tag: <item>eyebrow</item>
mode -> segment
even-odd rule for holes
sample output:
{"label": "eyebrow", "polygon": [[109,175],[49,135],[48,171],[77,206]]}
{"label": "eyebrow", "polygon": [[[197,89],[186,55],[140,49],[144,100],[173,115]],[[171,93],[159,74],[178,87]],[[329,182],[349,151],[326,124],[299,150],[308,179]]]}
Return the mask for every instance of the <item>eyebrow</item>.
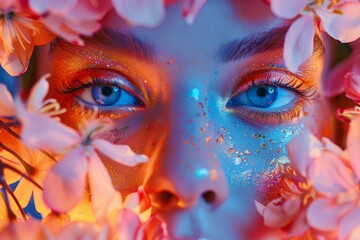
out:
{"label": "eyebrow", "polygon": [[[148,43],[144,42],[132,34],[127,32],[121,32],[109,29],[105,29],[86,39],[85,47],[90,46],[97,49],[108,49],[112,51],[117,50],[130,55],[135,56],[138,60],[145,61],[149,61],[153,60],[154,56],[154,49]],[[52,56],[56,55],[65,51],[70,54],[78,54],[82,52],[85,48],[81,46],[77,46],[73,44],[69,43],[62,39],[58,38],[51,43],[50,50],[50,55]]]}
{"label": "eyebrow", "polygon": [[264,52],[269,50],[282,48],[284,40],[288,27],[280,27],[276,28],[263,32],[256,33],[246,37],[240,40],[234,40],[222,46],[219,50],[217,56],[220,60],[225,63],[235,61],[253,55]]}

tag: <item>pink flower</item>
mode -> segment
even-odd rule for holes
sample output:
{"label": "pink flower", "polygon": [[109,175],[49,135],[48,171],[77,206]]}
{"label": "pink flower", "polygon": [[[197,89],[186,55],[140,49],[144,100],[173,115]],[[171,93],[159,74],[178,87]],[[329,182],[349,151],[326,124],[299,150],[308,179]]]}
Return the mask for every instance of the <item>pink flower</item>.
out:
{"label": "pink flower", "polygon": [[299,66],[310,57],[313,52],[313,44],[315,32],[315,27],[319,19],[320,29],[325,31],[332,37],[344,43],[355,41],[360,37],[360,2],[353,0],[327,1],[313,1],[299,0],[295,1],[281,0],[271,0],[271,9],[275,15],[282,18],[291,19],[300,15],[291,25],[285,37],[284,50],[284,57],[285,63],[288,69],[293,72],[296,72]]}
{"label": "pink flower", "polygon": [[44,100],[45,96],[46,96],[48,91],[49,85],[46,79],[51,75],[46,74],[35,84],[31,90],[26,102],[24,105],[18,97],[13,98],[11,94],[5,85],[0,83],[0,94],[3,98],[0,98],[0,117],[4,117],[8,118],[15,117],[19,118],[19,120],[24,120],[27,113],[42,114],[48,116],[55,116],[63,113],[66,109],[61,109],[59,103],[54,99],[50,99]]}
{"label": "pink flower", "polygon": [[137,240],[146,239],[163,239],[167,237],[167,227],[165,222],[156,216],[151,214],[152,208],[151,210],[150,200],[148,196],[144,191],[142,187],[139,187],[138,191],[130,194],[125,199],[122,210],[117,212],[117,215],[115,219],[110,220],[109,225],[113,227],[112,238],[128,240],[139,239]]}
{"label": "pink flower", "polygon": [[336,116],[339,119],[345,122],[349,123],[355,118],[360,116],[360,108],[359,106],[355,106],[355,107],[344,109],[340,109],[342,108],[337,109]]}
{"label": "pink flower", "polygon": [[[359,82],[360,68],[359,70],[360,62],[360,39],[351,43],[352,47],[352,51],[350,56],[335,66],[333,70],[324,78],[322,85],[324,95],[328,97],[332,97],[340,94],[344,92],[345,88],[351,91],[355,91],[355,93],[359,94],[359,86],[358,80]],[[350,100],[352,94],[349,92]]]}
{"label": "pink flower", "polygon": [[319,156],[313,158],[308,170],[310,180],[314,189],[318,192],[319,197],[312,202],[309,207],[307,213],[307,220],[310,226],[321,231],[339,231],[339,239],[347,239],[353,234],[358,233],[360,228],[359,215],[360,209],[358,203],[360,199],[359,181],[360,177],[359,151],[360,147],[360,118],[358,117],[351,121],[350,127],[347,139],[347,151],[343,151],[338,147],[331,143],[334,148],[324,148]]}
{"label": "pink flower", "polygon": [[121,206],[121,208],[114,211],[105,218],[94,223],[84,222],[74,222],[62,229],[58,235],[58,240],[65,239],[111,239],[133,240],[154,239],[163,239],[167,237],[166,224],[159,218],[155,216],[151,216],[151,209],[149,199],[140,186],[138,192],[132,193],[127,196],[124,202]]}
{"label": "pink flower", "polygon": [[4,0],[0,2],[0,59],[1,65],[10,75],[15,76],[24,73],[27,69],[30,57],[33,51],[34,45],[42,45],[51,41],[55,37],[47,31],[40,22],[30,15],[32,13],[27,13],[20,3],[20,0]]}
{"label": "pink flower", "polygon": [[360,104],[360,53],[359,51],[359,55],[356,56],[356,61],[354,61],[352,71],[346,74],[344,80],[344,85],[346,96],[358,104]]}
{"label": "pink flower", "polygon": [[[18,159],[14,157],[9,155],[7,159],[12,160],[12,162],[7,161],[8,164],[21,171],[25,173],[34,180],[37,184],[42,184],[44,178],[46,174],[50,169],[54,162],[41,152],[29,150],[24,146],[19,147],[16,152],[24,159],[25,163],[21,164]],[[33,197],[36,210],[43,215],[47,215],[51,210],[45,205],[43,198],[43,194],[42,189],[32,183],[27,179],[20,176],[22,175],[17,175],[17,180],[20,180],[17,185],[14,191],[14,194],[22,207],[25,208],[28,204],[32,195]],[[15,203],[10,197],[11,209],[18,209]],[[8,178],[8,174],[4,174],[5,179],[9,184]],[[13,161],[15,164],[12,164]],[[9,179],[10,181],[13,179]]]}
{"label": "pink flower", "polygon": [[312,183],[309,179],[314,162],[322,153],[324,149],[338,153],[342,153],[342,150],[328,139],[324,138],[320,141],[307,131],[304,131],[302,134],[294,138],[287,146],[288,154],[290,161],[290,166],[294,169],[295,173],[285,172],[282,176],[283,181],[285,181],[287,188],[282,189],[281,196],[278,198],[273,200],[265,206],[256,202],[256,206],[261,215],[263,216],[265,225],[269,227],[282,229],[285,233],[287,237],[298,237],[303,235],[310,228],[307,216],[308,207],[310,206],[316,196]]}
{"label": "pink flower", "polygon": [[306,211],[309,204],[312,200],[312,190],[304,177],[300,175],[296,175],[296,173],[286,172],[282,169],[283,173],[281,176],[283,182],[284,188],[282,188],[279,197],[271,201],[265,206],[256,201],[255,202],[257,210],[264,217],[264,225],[273,228],[280,228],[285,234],[286,238],[292,237],[301,236],[307,231],[309,227],[306,220]]}
{"label": "pink flower", "polygon": [[90,36],[101,28],[101,24],[99,22],[111,7],[110,0],[66,0],[62,1],[54,0],[29,0],[29,7],[35,12],[42,15],[41,20],[47,27],[51,31],[59,36],[72,43],[79,45],[85,45],[80,35]]}
{"label": "pink flower", "polygon": [[55,236],[51,233],[52,232],[39,222],[35,220],[32,219],[24,222],[10,222],[0,233],[0,239],[23,240],[23,239],[32,240],[36,240],[40,239],[45,240],[55,240]]}
{"label": "pink flower", "polygon": [[165,15],[164,0],[112,0],[113,5],[117,13],[122,17],[128,22],[133,25],[145,26],[150,27],[154,27],[160,24]]}
{"label": "pink flower", "polygon": [[[110,128],[111,124],[110,119],[92,119],[81,127],[80,125],[80,133],[52,119],[30,113],[28,119],[23,126],[22,134],[23,138],[28,140],[31,145],[46,149],[51,149],[58,153],[66,153],[63,157],[49,172],[44,181],[44,199],[49,207],[58,212],[67,212],[73,208],[81,199],[84,193],[86,174],[89,180],[92,198],[92,205],[97,218],[105,217],[107,212],[117,208],[121,202],[121,195],[114,189],[109,175],[105,167],[101,161],[96,151],[100,152],[109,159],[125,165],[132,166],[141,163],[146,162],[147,158],[143,155],[135,155],[127,145],[115,145],[102,139],[96,138],[96,135]],[[40,128],[48,134],[37,134]]]}
{"label": "pink flower", "polygon": [[96,224],[85,222],[73,222],[61,229],[61,230],[57,237],[57,240],[76,240],[97,239],[111,239],[109,238],[108,237],[108,230],[106,225],[100,226]]}

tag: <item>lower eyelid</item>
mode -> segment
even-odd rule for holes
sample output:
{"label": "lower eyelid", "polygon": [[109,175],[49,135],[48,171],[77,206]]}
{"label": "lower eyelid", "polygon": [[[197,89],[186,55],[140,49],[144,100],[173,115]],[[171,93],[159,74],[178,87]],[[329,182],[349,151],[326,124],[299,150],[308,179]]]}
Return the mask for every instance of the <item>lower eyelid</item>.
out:
{"label": "lower eyelid", "polygon": [[254,108],[250,108],[246,106],[237,108],[236,110],[231,110],[236,116],[252,124],[261,125],[259,126],[268,125],[275,125],[280,124],[287,123],[293,120],[293,119],[301,117],[304,111],[303,109],[306,101],[301,99],[290,105],[288,109],[281,111],[259,111]]}

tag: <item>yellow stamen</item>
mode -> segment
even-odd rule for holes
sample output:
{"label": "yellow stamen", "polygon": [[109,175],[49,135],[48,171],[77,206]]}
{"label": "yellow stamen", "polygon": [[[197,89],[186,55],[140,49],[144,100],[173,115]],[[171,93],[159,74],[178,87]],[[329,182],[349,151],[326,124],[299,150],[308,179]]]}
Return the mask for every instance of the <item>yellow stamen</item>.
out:
{"label": "yellow stamen", "polygon": [[343,12],[339,9],[334,9],[332,12],[336,14],[343,15]]}

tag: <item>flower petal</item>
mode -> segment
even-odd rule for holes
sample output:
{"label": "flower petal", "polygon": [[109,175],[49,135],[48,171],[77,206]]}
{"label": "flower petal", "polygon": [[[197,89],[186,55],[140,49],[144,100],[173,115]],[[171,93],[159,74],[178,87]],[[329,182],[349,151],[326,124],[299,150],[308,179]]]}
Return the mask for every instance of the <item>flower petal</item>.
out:
{"label": "flower petal", "polygon": [[10,117],[15,115],[16,113],[15,104],[13,98],[11,94],[8,90],[5,84],[0,83],[0,97],[1,95],[0,102],[0,117]]}
{"label": "flower petal", "polygon": [[297,19],[289,28],[285,36],[284,49],[283,51],[285,63],[288,69],[293,72],[297,71],[299,66],[303,63],[312,55],[314,46],[314,36],[315,32],[314,17],[312,13],[310,13]]}
{"label": "flower petal", "polygon": [[357,117],[351,121],[346,143],[351,165],[358,178],[360,178],[360,160],[359,156],[360,146],[360,117]]}
{"label": "flower petal", "polygon": [[350,170],[350,169],[345,166],[340,157],[330,152],[323,152],[322,155],[315,159],[313,163],[309,169],[309,176],[308,176],[311,181],[314,188],[321,193],[329,197],[333,197],[338,194],[346,192],[356,187],[354,176]]}
{"label": "flower petal", "polygon": [[114,8],[119,15],[124,18],[130,23],[134,25],[144,26],[151,27],[155,27],[161,22],[165,15],[164,2],[163,0],[136,0],[138,1],[130,0],[112,0]]}
{"label": "flower petal", "polygon": [[0,235],[0,239],[4,239],[21,240],[25,239],[28,240],[36,240],[40,239],[45,240],[55,240],[55,236],[43,225],[38,221],[32,219],[24,222],[12,222],[5,227],[1,232]]}
{"label": "flower petal", "polygon": [[319,230],[328,231],[336,230],[342,217],[348,212],[352,209],[353,205],[352,203],[341,204],[335,203],[332,199],[324,198],[319,198],[310,204],[307,213],[307,218],[309,225]]}
{"label": "flower petal", "polygon": [[263,212],[264,222],[265,226],[279,228],[284,227],[295,219],[300,210],[301,202],[302,201],[298,198],[292,198],[288,199],[276,199],[270,202],[266,207]]}
{"label": "flower petal", "polygon": [[349,73],[347,74],[346,74],[344,79],[345,85],[345,87],[346,97],[352,100],[357,103],[360,103],[360,75],[357,75]]}
{"label": "flower petal", "polygon": [[[129,210],[123,209],[123,210],[119,212],[117,220],[118,239],[138,239],[138,234],[139,228],[141,225],[140,219],[139,218],[134,212]],[[143,239],[141,235],[140,239]]]}
{"label": "flower petal", "polygon": [[[360,75],[355,74],[351,73],[349,73],[345,75],[344,81],[344,85],[345,89],[346,97],[354,101],[355,102],[360,103]],[[360,65],[360,60],[359,63]]]}
{"label": "flower petal", "polygon": [[305,177],[307,176],[308,167],[309,167],[315,157],[319,156],[321,152],[322,146],[321,142],[307,130],[305,131],[291,140],[287,146],[288,157],[290,161],[291,166]]}
{"label": "flower petal", "polygon": [[34,186],[25,179],[23,177],[18,184],[14,192],[14,193],[20,204],[23,208],[27,206],[29,202],[32,195],[33,189]]}
{"label": "flower petal", "polygon": [[294,221],[289,224],[289,225],[282,229],[286,234],[286,238],[291,238],[295,237],[302,236],[307,229],[309,228],[306,218],[306,211],[300,211],[299,213],[294,220]]}
{"label": "flower petal", "polygon": [[[67,20],[60,16],[58,16],[54,14],[50,14],[45,17],[42,20],[45,26],[52,32],[60,37],[64,38],[67,41],[75,44],[80,46],[84,45],[84,43],[79,34],[67,26],[68,22]],[[87,30],[88,26],[86,26]]]}
{"label": "flower petal", "polygon": [[194,21],[196,17],[200,11],[202,7],[206,2],[208,0],[183,0],[182,7],[182,13],[185,20],[188,24],[193,24]]}
{"label": "flower petal", "polygon": [[43,192],[39,189],[35,188],[33,191],[34,202],[36,211],[37,211],[43,216],[45,216],[51,212],[51,210],[45,203],[43,197]]}
{"label": "flower petal", "polygon": [[22,116],[22,130],[21,135],[25,142],[42,149],[57,151],[62,151],[76,144],[80,141],[80,137],[75,130],[49,117],[36,114],[28,113]]}
{"label": "flower petal", "polygon": [[128,145],[116,145],[102,139],[94,139],[92,142],[94,148],[98,150],[107,157],[114,161],[127,166],[134,166],[140,163],[148,162],[148,158],[144,155],[138,155],[133,152]]}
{"label": "flower petal", "polygon": [[1,66],[6,70],[9,75],[13,76],[17,76],[23,73],[27,70],[30,58],[32,54],[34,46],[24,41],[25,49],[22,47],[18,41],[14,41],[13,44],[14,50],[11,52],[5,52],[5,53],[1,61]]}
{"label": "flower petal", "polygon": [[356,208],[348,214],[341,220],[339,228],[339,237],[340,239],[359,239],[360,235],[357,235],[357,238],[355,237],[355,233],[356,234],[359,234],[360,224],[359,220],[360,218],[360,208]]}
{"label": "flower petal", "polygon": [[89,161],[89,168],[88,173],[90,185],[91,193],[91,200],[95,215],[96,219],[102,219],[106,217],[109,212],[116,210],[121,208],[122,202],[122,198],[119,192],[116,191],[112,184],[109,174],[97,154],[93,149],[90,154]]}
{"label": "flower petal", "polygon": [[85,222],[73,222],[63,228],[57,237],[57,240],[83,240],[98,239],[102,239],[98,237],[99,233],[99,229],[98,229],[97,225],[91,223]]}
{"label": "flower petal", "polygon": [[44,13],[49,10],[54,10],[58,12],[63,12],[67,9],[76,4],[75,3],[79,0],[64,0],[60,1],[52,0],[29,0],[29,6],[32,11],[39,13]]}
{"label": "flower petal", "polygon": [[126,209],[131,210],[138,214],[140,214],[145,211],[151,207],[150,199],[149,197],[144,190],[142,186],[140,186],[137,192],[131,193],[127,195],[124,201],[123,207]]}
{"label": "flower petal", "polygon": [[44,200],[47,205],[52,209],[58,212],[67,212],[71,210],[82,198],[85,186],[85,179],[87,168],[86,152],[84,147],[80,146],[68,154],[53,167],[48,173],[44,180],[43,186],[44,196]]}
{"label": "flower petal", "polygon": [[[327,77],[323,78],[322,89],[324,93],[324,95],[328,97],[332,97],[340,94],[343,93],[345,88],[351,89],[358,85],[352,85],[353,83],[348,81],[353,80],[351,79],[346,79],[345,76],[350,72],[351,72],[354,65],[356,66],[356,62],[360,60],[356,57],[360,52],[358,49],[354,50],[351,56],[340,63],[333,68],[330,72]],[[352,77],[350,76],[352,75],[348,76],[346,77]],[[345,82],[344,80],[345,77]]]}
{"label": "flower petal", "polygon": [[360,36],[360,2],[348,2],[336,8],[342,12],[341,14],[335,13],[323,8],[316,8],[314,9],[320,18],[322,22],[322,26],[329,35],[343,43],[351,42],[357,40]]}
{"label": "flower petal", "polygon": [[341,156],[343,154],[343,150],[337,145],[334,143],[329,139],[325,137],[323,137],[321,138],[321,142],[322,144],[324,149],[333,153],[336,155]]}
{"label": "flower petal", "polygon": [[308,2],[304,0],[289,1],[287,0],[271,0],[270,3],[272,12],[277,16],[281,18],[291,19],[300,14],[303,9],[307,6]]}
{"label": "flower petal", "polygon": [[47,80],[45,79],[47,78],[51,75],[49,74],[47,74],[40,78],[40,79],[33,87],[28,98],[27,103],[27,109],[34,112],[40,110],[42,106],[42,103],[49,89],[49,84]]}
{"label": "flower petal", "polygon": [[140,238],[144,233],[146,239],[169,239],[166,222],[164,222],[161,218],[156,215],[153,215],[148,221],[148,222],[144,224],[143,223],[139,232],[143,234],[139,234],[138,233],[137,240],[145,239],[144,238]]}

